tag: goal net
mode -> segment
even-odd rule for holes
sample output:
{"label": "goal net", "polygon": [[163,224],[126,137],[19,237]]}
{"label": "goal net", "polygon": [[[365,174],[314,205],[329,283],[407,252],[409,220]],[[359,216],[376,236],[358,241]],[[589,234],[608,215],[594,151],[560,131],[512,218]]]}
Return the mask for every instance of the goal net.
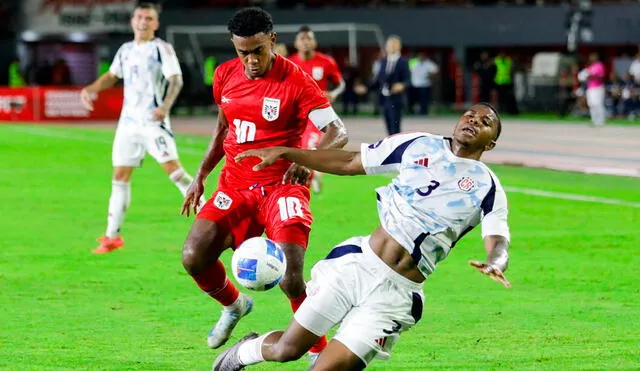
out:
{"label": "goal net", "polygon": [[[173,25],[166,28],[166,40],[173,45],[179,55],[186,58],[188,64],[192,58],[202,75],[204,69],[204,60],[210,56],[215,56],[219,63],[236,57],[226,25],[206,26],[191,26]],[[380,27],[373,24],[349,23],[319,23],[317,24],[304,24],[311,28],[315,34],[319,44],[322,48],[343,47],[348,47],[348,55],[350,63],[358,64],[358,48],[364,46],[377,46],[382,50],[384,46],[384,37]],[[291,53],[296,33],[303,24],[289,24],[275,26],[275,31],[278,35],[278,42],[285,43]]]}

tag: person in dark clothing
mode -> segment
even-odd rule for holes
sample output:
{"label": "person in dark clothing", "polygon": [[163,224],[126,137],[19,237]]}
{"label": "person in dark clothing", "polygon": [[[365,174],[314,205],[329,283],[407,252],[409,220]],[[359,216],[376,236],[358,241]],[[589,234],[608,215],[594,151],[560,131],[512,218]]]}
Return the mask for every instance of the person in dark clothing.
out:
{"label": "person in dark clothing", "polygon": [[480,81],[480,85],[479,100],[482,102],[491,102],[491,95],[494,88],[494,79],[496,72],[495,64],[494,64],[487,51],[483,51],[480,56],[480,60],[474,64],[474,71],[478,74]]}
{"label": "person in dark clothing", "polygon": [[343,110],[343,114],[353,113],[354,115],[358,113],[358,96],[355,91],[355,87],[359,82],[359,71],[356,65],[350,63],[348,56],[343,63],[344,67],[342,72],[343,78],[345,82],[345,88],[344,92],[342,96]]}
{"label": "person in dark clothing", "polygon": [[[379,101],[380,109],[383,114],[388,134],[391,135],[399,133],[401,130],[402,110],[406,92],[410,86],[410,71],[407,59],[401,56],[401,39],[397,36],[391,36],[387,39],[386,46],[386,56],[380,61],[380,69],[373,82],[369,87],[369,90],[375,89],[379,94]],[[360,94],[366,93],[367,88],[361,86],[356,90]]]}

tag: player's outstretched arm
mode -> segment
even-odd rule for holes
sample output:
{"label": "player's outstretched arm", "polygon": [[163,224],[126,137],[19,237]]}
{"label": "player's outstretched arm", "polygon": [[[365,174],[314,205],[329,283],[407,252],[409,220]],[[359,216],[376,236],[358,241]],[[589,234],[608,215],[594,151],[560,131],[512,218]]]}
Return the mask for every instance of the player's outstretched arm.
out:
{"label": "player's outstretched arm", "polygon": [[214,169],[224,156],[223,142],[227,134],[229,127],[227,119],[222,110],[219,110],[218,115],[217,125],[203,159],[192,183],[186,193],[181,213],[189,216],[192,207],[195,215],[199,206],[200,198],[204,192],[204,187],[206,179],[210,172]]}
{"label": "player's outstretched arm", "polygon": [[96,99],[99,92],[114,86],[119,79],[116,75],[110,72],[106,72],[95,81],[91,84],[85,87],[81,91],[81,100],[83,104],[88,110],[93,111],[93,101]]}
{"label": "player's outstretched arm", "polygon": [[[315,110],[310,113],[309,117],[314,123],[318,121],[322,122],[326,122],[326,116],[333,117],[335,118],[321,129],[323,133],[317,148],[320,149],[336,149],[344,147],[347,144],[348,140],[345,126],[335,113],[331,107],[323,109]],[[283,177],[283,184],[287,183],[298,184],[306,184],[310,173],[309,169],[303,165],[294,162],[289,168]]]}
{"label": "player's outstretched arm", "polygon": [[505,237],[498,235],[489,235],[484,238],[484,243],[487,254],[486,262],[476,261],[469,261],[469,264],[482,273],[489,276],[498,282],[502,283],[505,287],[510,288],[511,286],[509,282],[506,278],[503,272],[508,268],[508,252],[509,242]]}
{"label": "player's outstretched arm", "polygon": [[355,175],[366,174],[362,165],[360,152],[355,152],[336,149],[329,149],[307,150],[284,147],[273,147],[269,148],[256,149],[243,152],[235,157],[235,161],[238,162],[248,157],[257,157],[263,160],[252,169],[258,171],[267,166],[272,165],[279,158],[285,158],[293,162],[317,171],[339,175]]}

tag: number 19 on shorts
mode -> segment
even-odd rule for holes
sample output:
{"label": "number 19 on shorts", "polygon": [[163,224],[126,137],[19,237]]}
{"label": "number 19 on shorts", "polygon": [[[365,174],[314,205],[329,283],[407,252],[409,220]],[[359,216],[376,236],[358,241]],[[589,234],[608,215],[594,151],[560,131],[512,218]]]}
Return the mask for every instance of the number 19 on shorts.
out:
{"label": "number 19 on shorts", "polygon": [[255,139],[256,131],[256,127],[255,123],[238,119],[234,119],[233,123],[235,127],[236,139],[237,143],[253,142]]}

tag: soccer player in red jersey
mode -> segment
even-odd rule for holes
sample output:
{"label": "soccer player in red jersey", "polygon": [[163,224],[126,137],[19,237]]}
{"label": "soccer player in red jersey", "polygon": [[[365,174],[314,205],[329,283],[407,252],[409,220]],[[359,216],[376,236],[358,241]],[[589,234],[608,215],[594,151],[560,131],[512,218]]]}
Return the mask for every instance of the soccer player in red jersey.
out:
{"label": "soccer player in red jersey", "polygon": [[[333,58],[316,50],[317,46],[317,42],[314,33],[309,26],[302,26],[298,31],[294,45],[298,52],[290,57],[290,60],[302,68],[303,71],[310,75],[324,92],[325,96],[332,102],[345,90],[345,83],[339,68],[337,64]],[[302,144],[304,148],[311,149],[316,149],[322,134],[313,123],[309,122],[302,138]],[[320,173],[313,171],[311,178],[311,186],[313,191],[317,193],[321,190],[321,182]],[[332,90],[328,89],[330,83],[336,87]]]}
{"label": "soccer player in red jersey", "polygon": [[[253,172],[252,167],[259,161],[234,162],[234,157],[245,150],[275,146],[301,147],[301,136],[309,120],[324,132],[317,148],[342,148],[347,142],[345,127],[315,82],[296,65],[273,51],[276,41],[271,15],[259,8],[245,8],[236,13],[229,21],[228,26],[238,57],[219,66],[215,72],[213,87],[214,100],[219,107],[217,127],[194,180],[187,193],[182,210],[188,216],[191,209],[197,210],[206,178],[223,157],[227,158],[219,179],[218,188],[198,213],[184,244],[182,255],[183,265],[201,289],[223,306],[222,315],[208,336],[209,347],[217,348],[225,343],[239,320],[251,311],[254,302],[250,296],[240,293],[227,276],[219,255],[228,247],[234,248],[250,237],[260,236],[263,232],[282,247],[287,259],[287,270],[279,285],[291,302],[292,310],[296,311],[306,297],[303,276],[304,256],[312,221],[309,205],[310,194],[306,186],[309,170],[284,159],[264,172]],[[326,339],[322,338],[309,354],[312,360],[326,345]]]}

